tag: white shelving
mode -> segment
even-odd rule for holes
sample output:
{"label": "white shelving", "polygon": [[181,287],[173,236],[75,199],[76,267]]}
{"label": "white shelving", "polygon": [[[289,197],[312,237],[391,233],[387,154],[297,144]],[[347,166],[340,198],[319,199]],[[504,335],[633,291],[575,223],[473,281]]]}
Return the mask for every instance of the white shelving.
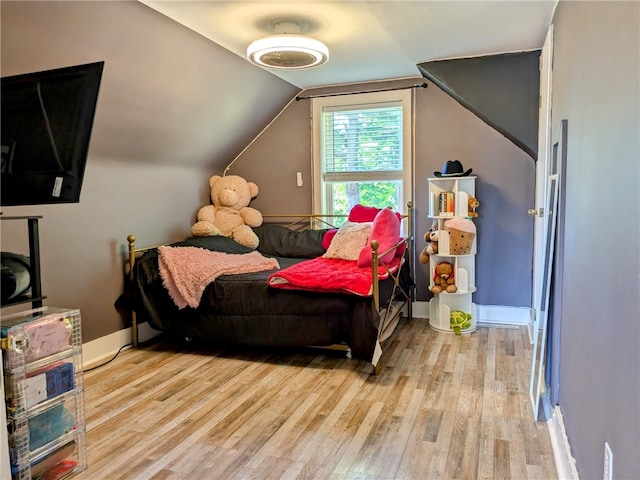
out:
{"label": "white shelving", "polygon": [[81,319],[79,310],[48,307],[42,307],[3,317],[1,329],[6,413],[9,438],[11,478],[15,480],[28,480],[34,478],[61,478],[86,469],[86,437],[84,413],[84,393],[82,369]]}
{"label": "white shelving", "polygon": [[[445,229],[445,222],[453,218],[469,218],[469,198],[475,197],[475,175],[466,177],[440,177],[428,179],[429,193],[429,217],[438,224],[439,233],[437,254],[431,256],[429,262],[429,290],[434,286],[434,275],[436,266],[443,261],[453,264],[454,284],[457,289],[454,293],[443,292],[435,294],[429,303],[429,322],[431,327],[436,330],[446,332],[452,332],[457,334],[474,332],[477,326],[477,317],[476,306],[472,300],[472,294],[477,290],[476,283],[475,258],[477,248],[475,235],[470,248],[465,254],[452,254],[456,251]],[[462,312],[453,316],[460,317],[464,323],[452,319],[451,312]]]}

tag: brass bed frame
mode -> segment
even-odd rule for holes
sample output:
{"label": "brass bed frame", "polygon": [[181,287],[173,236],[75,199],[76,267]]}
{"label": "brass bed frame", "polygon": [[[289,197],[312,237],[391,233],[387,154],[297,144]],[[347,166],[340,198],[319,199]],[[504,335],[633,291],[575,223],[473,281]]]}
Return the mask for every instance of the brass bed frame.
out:
{"label": "brass bed frame", "polygon": [[[407,212],[401,216],[407,221],[407,235],[396,244],[385,251],[379,252],[379,242],[375,240],[371,241],[372,255],[372,273],[373,287],[372,295],[376,311],[381,312],[380,307],[379,274],[381,268],[385,268],[384,264],[379,259],[400,246],[405,245],[409,264],[409,269],[412,283],[407,290],[400,285],[400,268],[394,273],[389,272],[389,276],[393,281],[393,285],[390,304],[381,316],[376,349],[372,363],[374,367],[374,373],[378,374],[380,370],[379,358],[381,354],[380,343],[393,333],[394,329],[401,317],[405,306],[407,310],[407,318],[411,321],[413,314],[413,302],[415,285],[414,278],[414,256],[413,247],[414,233],[413,206],[412,202],[407,202]],[[340,218],[346,218],[346,215],[310,214],[263,214],[263,218],[272,219],[270,223],[282,225],[293,230],[300,230],[316,228],[335,228],[329,219]],[[133,281],[135,261],[145,252],[157,248],[162,245],[140,247],[135,246],[136,237],[131,233],[127,236],[128,248],[128,261],[125,266],[129,281]],[[131,311],[132,329],[132,348],[138,348],[138,323],[135,311]],[[349,359],[351,355],[349,345],[336,344],[316,348],[330,349],[344,351]],[[392,301],[399,293],[404,298],[396,308],[391,308]]]}

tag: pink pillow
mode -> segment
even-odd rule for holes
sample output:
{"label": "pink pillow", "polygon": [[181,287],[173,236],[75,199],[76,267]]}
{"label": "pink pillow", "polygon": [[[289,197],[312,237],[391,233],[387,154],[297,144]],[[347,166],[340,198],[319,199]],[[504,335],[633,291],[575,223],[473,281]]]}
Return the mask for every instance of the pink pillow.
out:
{"label": "pink pillow", "polygon": [[[378,252],[384,252],[397,244],[400,238],[400,220],[397,214],[388,207],[379,211],[373,221],[367,244],[362,249],[359,254],[358,263],[358,267],[368,267],[372,265],[372,257],[371,259],[372,250],[370,244],[371,240],[377,240],[379,244]],[[378,259],[384,263],[388,263],[395,257],[396,249],[393,249]]]}
{"label": "pink pillow", "polygon": [[374,207],[358,204],[353,207],[349,213],[348,217],[348,221],[355,222],[372,222],[381,209]]}
{"label": "pink pillow", "polygon": [[[375,207],[369,206],[365,206],[360,204],[356,204],[349,213],[348,217],[348,221],[355,222],[373,222],[376,216],[382,209]],[[402,215],[397,212],[395,214],[400,221],[402,219]]]}
{"label": "pink pillow", "polygon": [[338,228],[333,228],[335,229],[330,229],[326,231],[323,237],[322,244],[323,247],[325,251],[329,248],[331,242],[337,233],[338,232]]}

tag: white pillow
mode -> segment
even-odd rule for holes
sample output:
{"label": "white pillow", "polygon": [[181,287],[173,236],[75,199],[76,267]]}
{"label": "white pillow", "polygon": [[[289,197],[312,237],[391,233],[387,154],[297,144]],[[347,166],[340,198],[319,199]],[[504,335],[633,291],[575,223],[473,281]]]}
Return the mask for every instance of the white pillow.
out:
{"label": "white pillow", "polygon": [[372,222],[361,222],[359,223],[346,221],[340,228],[332,240],[326,252],[323,256],[325,258],[335,258],[347,260],[357,260],[362,249],[367,243],[370,231],[372,226]]}

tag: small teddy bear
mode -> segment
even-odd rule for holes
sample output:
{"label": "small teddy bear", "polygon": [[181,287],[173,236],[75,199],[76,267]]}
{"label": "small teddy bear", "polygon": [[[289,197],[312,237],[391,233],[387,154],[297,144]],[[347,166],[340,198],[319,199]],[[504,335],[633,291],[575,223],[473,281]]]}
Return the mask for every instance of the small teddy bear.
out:
{"label": "small teddy bear", "polygon": [[455,284],[454,273],[454,268],[452,264],[448,262],[439,262],[434,269],[434,284],[430,289],[432,293],[437,294],[442,292],[453,293],[457,291],[457,288]]}
{"label": "small teddy bear", "polygon": [[431,255],[437,254],[438,250],[438,240],[439,238],[438,223],[434,221],[429,230],[425,233],[424,238],[428,245],[424,247],[419,256],[419,261],[424,264],[428,263]]}
{"label": "small teddy bear", "polygon": [[469,196],[468,199],[468,212],[467,216],[475,218],[478,217],[478,212],[477,214],[476,210],[479,206],[479,202],[476,197]]}

